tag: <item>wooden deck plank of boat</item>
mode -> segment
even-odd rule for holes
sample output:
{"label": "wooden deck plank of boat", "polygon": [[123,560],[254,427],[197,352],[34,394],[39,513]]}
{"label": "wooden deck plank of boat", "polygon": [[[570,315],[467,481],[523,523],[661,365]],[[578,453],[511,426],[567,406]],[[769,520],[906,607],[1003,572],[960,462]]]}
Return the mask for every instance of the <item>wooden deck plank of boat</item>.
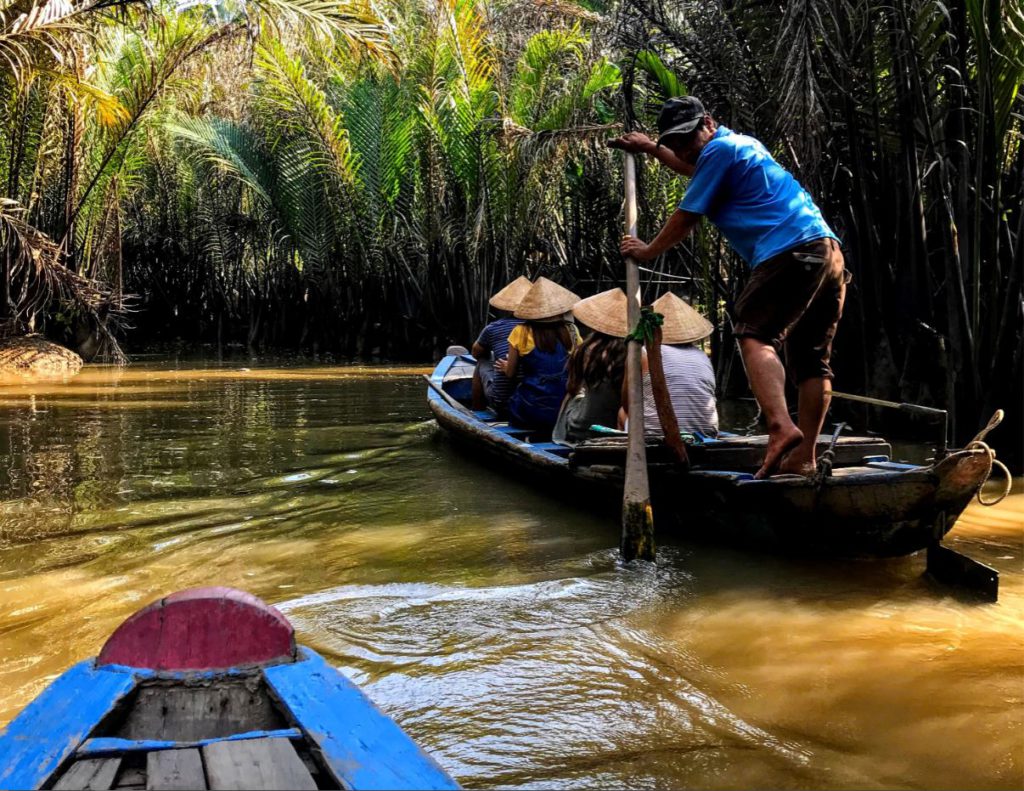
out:
{"label": "wooden deck plank of boat", "polygon": [[123,669],[96,668],[91,660],[84,660],[53,681],[0,735],[0,754],[4,759],[0,769],[0,788],[39,788],[73,752],[93,727],[135,687],[137,680],[145,671],[127,672]]}
{"label": "wooden deck plank of boat", "polygon": [[206,789],[206,782],[199,748],[154,751],[147,754],[146,777],[146,791],[185,791]]}
{"label": "wooden deck plank of boat", "polygon": [[158,685],[140,688],[137,700],[117,735],[122,738],[133,740],[172,740],[178,742],[194,742],[245,731],[270,730],[284,725],[265,692],[248,684],[244,675],[230,680],[221,680],[208,686],[166,686]]}
{"label": "wooden deck plank of boat", "polygon": [[[114,787],[114,791],[145,791],[146,787],[146,777],[145,764],[130,766],[130,760],[122,760],[122,767],[118,774]],[[205,780],[204,785],[199,788],[205,789]],[[125,766],[127,762],[129,765]]]}
{"label": "wooden deck plank of boat", "polygon": [[315,791],[317,786],[310,773],[288,739],[261,739],[252,741],[220,742],[204,746],[202,750],[210,789],[238,790],[255,789],[310,789]]}
{"label": "wooden deck plank of boat", "polygon": [[96,758],[80,760],[74,763],[59,779],[54,786],[54,791],[107,791],[112,788],[121,760],[120,756],[110,758]]}
{"label": "wooden deck plank of boat", "polygon": [[360,791],[364,789],[458,789],[457,785],[395,722],[380,711],[360,689],[330,666],[316,653],[307,649],[308,660],[300,663],[274,665],[264,669],[264,677],[307,734],[319,747],[328,768],[343,787]]}

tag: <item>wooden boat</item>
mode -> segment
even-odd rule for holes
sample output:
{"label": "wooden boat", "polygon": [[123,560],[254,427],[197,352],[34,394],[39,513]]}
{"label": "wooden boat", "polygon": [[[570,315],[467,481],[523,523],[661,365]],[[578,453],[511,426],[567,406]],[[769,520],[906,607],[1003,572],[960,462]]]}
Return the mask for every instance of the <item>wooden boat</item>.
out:
{"label": "wooden boat", "polygon": [[[888,442],[871,437],[839,437],[829,450],[832,468],[817,477],[777,476],[757,481],[753,475],[762,461],[767,438],[727,436],[715,439],[697,437],[688,447],[691,470],[682,470],[662,444],[648,442],[648,461],[653,505],[659,530],[682,530],[692,537],[734,542],[744,546],[770,546],[803,553],[849,556],[901,556],[938,544],[988,476],[994,459],[986,448],[953,451],[931,464],[919,465],[893,462]],[[587,441],[572,448],[550,442],[551,438],[506,424],[489,411],[475,412],[468,408],[474,359],[465,354],[448,354],[429,376],[428,403],[437,421],[459,443],[529,475],[539,484],[549,486],[581,503],[604,505],[618,518],[624,479],[625,437]],[[819,441],[828,447],[832,438],[822,435]]]}
{"label": "wooden boat", "polygon": [[228,588],[201,588],[175,593],[137,612],[116,630],[97,657],[77,664],[58,677],[0,733],[0,789],[451,789],[459,787],[395,722],[378,710],[362,692],[310,649],[296,646],[293,629],[281,613],[250,594]]}

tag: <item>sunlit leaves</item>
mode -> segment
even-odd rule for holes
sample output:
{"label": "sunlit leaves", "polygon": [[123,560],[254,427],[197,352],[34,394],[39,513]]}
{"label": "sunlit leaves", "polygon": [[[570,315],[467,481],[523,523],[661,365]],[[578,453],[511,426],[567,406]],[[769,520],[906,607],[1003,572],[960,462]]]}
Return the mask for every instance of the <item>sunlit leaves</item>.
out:
{"label": "sunlit leaves", "polygon": [[351,55],[358,59],[364,54],[393,68],[397,67],[397,57],[390,40],[390,31],[386,21],[377,14],[369,3],[355,0],[254,0],[253,6],[265,12],[269,24],[274,27],[275,37],[280,37],[280,28],[282,24],[304,27],[327,39],[339,39],[346,44]]}
{"label": "sunlit leaves", "polygon": [[83,30],[74,18],[82,9],[70,0],[50,0],[42,2],[33,2],[24,7],[21,3],[5,2],[0,9],[0,75],[5,70],[17,81],[23,80],[33,68],[64,65],[69,56],[68,35]]}
{"label": "sunlit leaves", "polygon": [[660,89],[659,100],[664,101],[673,97],[685,96],[688,92],[681,78],[675,72],[668,68],[654,52],[648,51],[641,51],[636,56],[636,64],[653,76]]}

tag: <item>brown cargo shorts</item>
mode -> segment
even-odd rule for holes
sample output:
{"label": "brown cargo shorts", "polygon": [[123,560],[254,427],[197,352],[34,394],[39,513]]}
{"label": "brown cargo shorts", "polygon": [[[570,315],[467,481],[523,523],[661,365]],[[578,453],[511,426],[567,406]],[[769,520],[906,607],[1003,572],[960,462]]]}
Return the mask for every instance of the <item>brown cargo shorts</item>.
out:
{"label": "brown cargo shorts", "polygon": [[798,245],[756,266],[732,311],[735,337],[752,337],[773,345],[784,358],[789,377],[796,384],[810,378],[834,378],[829,364],[832,344],[843,309],[846,287],[852,276],[844,269],[844,259],[838,243],[829,237]]}

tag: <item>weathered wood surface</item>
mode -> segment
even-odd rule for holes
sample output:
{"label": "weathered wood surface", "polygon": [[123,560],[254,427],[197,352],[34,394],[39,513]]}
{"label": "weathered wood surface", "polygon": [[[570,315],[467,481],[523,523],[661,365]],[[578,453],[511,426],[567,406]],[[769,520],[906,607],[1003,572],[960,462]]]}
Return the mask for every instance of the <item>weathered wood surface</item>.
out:
{"label": "weathered wood surface", "polygon": [[[752,471],[759,468],[763,461],[767,437],[762,435],[747,437],[733,437],[717,439],[705,444],[695,444],[688,447],[689,462],[693,468],[732,471]],[[577,445],[570,459],[572,466],[582,466],[591,463],[619,463],[624,465],[627,451],[626,437],[610,437],[590,440]],[[841,437],[835,448],[834,465],[858,464],[867,456],[888,456],[891,452],[891,446],[883,440],[867,437]],[[674,462],[672,450],[660,442],[652,442],[647,445],[647,455],[649,463],[669,464]],[[827,446],[830,437],[822,434],[819,438],[819,446]]]}
{"label": "weathered wood surface", "polygon": [[115,791],[145,791],[146,778],[145,763],[145,756],[122,756],[122,764],[114,787]]}
{"label": "weathered wood surface", "polygon": [[200,791],[206,788],[206,781],[199,749],[176,749],[163,751],[151,752],[147,755],[146,778],[146,791]]}
{"label": "weathered wood surface", "polygon": [[197,748],[216,741],[238,741],[265,738],[301,738],[302,734],[298,728],[251,731],[233,734],[229,736],[190,741],[172,740],[134,740],[115,737],[99,737],[88,739],[79,747],[77,754],[80,758],[101,754],[146,752],[186,748]]}
{"label": "weathered wood surface", "polygon": [[219,738],[257,730],[278,730],[287,725],[276,708],[258,671],[254,671],[251,675],[216,679],[202,684],[176,685],[170,682],[154,682],[140,688],[134,705],[121,726],[113,736],[129,740],[149,740],[191,742]]}
{"label": "weathered wood surface", "polygon": [[55,791],[107,791],[112,788],[121,760],[118,756],[110,758],[97,758],[78,760],[60,777],[54,786]]}
{"label": "weathered wood surface", "polygon": [[294,659],[295,645],[293,629],[281,613],[250,594],[230,588],[209,587],[182,591],[155,602],[127,619],[110,637],[97,658],[97,665],[116,664],[159,670],[190,670],[219,669]]}
{"label": "weathered wood surface", "polygon": [[202,748],[209,788],[230,790],[273,789],[317,789],[316,784],[290,742],[285,739],[262,739],[250,741],[230,742],[218,742]]}
{"label": "weathered wood surface", "polygon": [[309,656],[307,661],[268,667],[263,671],[268,683],[308,736],[320,749],[327,766],[335,780],[356,791],[367,789],[456,789],[457,785],[393,720],[385,715],[354,685],[310,649],[302,649]]}
{"label": "weathered wood surface", "polygon": [[[619,551],[626,562],[637,559],[654,561],[655,557],[654,526],[649,487],[645,442],[641,354],[642,348],[640,340],[628,339],[626,369],[628,396],[629,434],[625,465],[622,511],[622,528]],[[637,214],[635,160],[632,154],[627,153],[624,159],[625,225],[626,235],[637,236]],[[640,288],[638,264],[633,258],[626,258],[627,323],[631,332],[636,330],[640,316]]]}
{"label": "weathered wood surface", "polygon": [[69,757],[97,723],[121,701],[136,685],[139,674],[116,668],[96,668],[89,659],[74,666],[56,679],[13,721],[0,734],[0,788],[9,789],[37,788],[45,782],[65,759]]}

